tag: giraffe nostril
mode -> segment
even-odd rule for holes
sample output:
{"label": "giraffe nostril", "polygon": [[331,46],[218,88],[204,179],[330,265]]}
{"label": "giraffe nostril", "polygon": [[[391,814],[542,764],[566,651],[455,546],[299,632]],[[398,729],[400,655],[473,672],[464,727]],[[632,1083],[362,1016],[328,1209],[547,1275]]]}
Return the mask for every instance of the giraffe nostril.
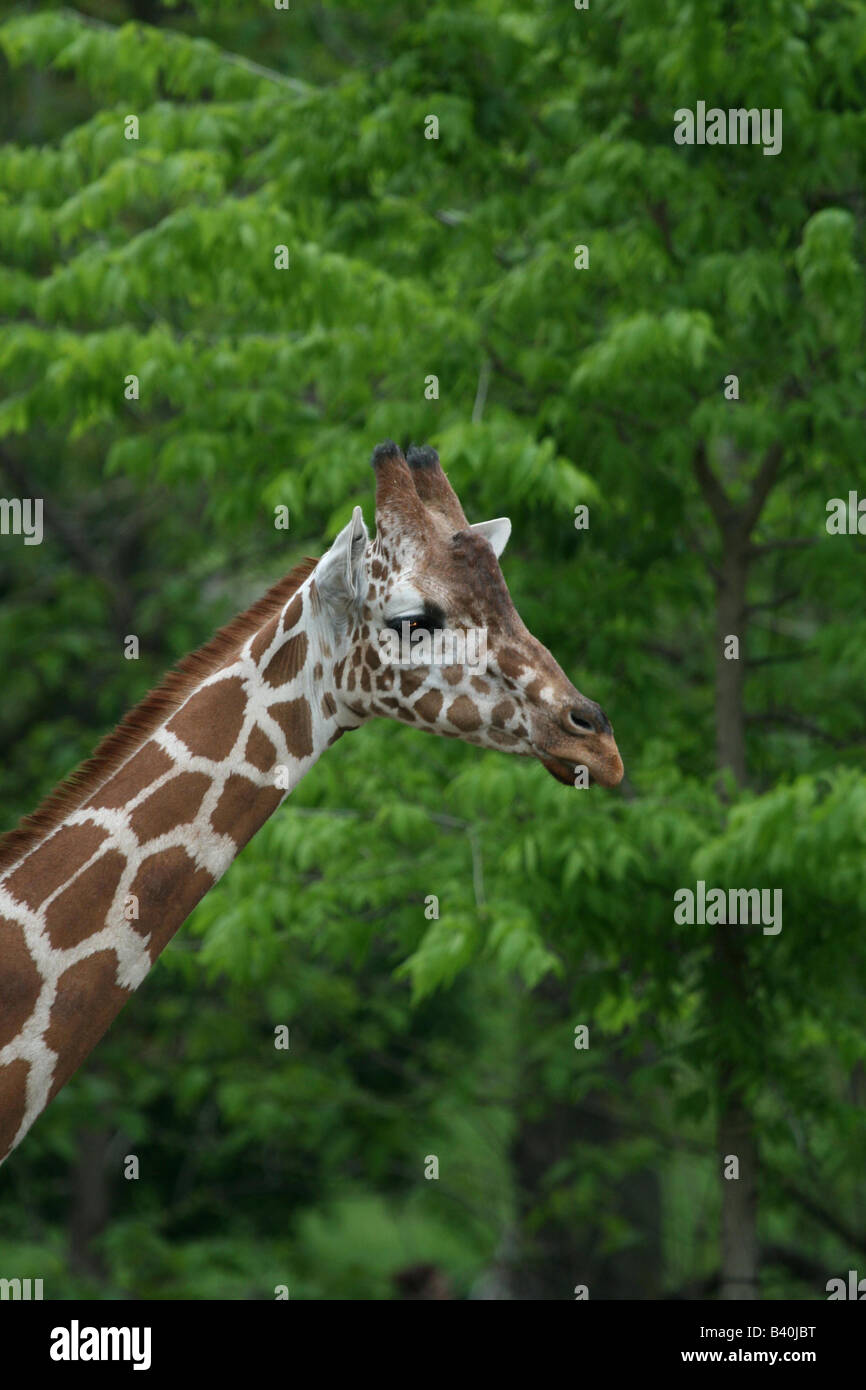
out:
{"label": "giraffe nostril", "polygon": [[570,709],[568,715],[568,722],[571,727],[586,732],[608,734],[612,732],[611,726],[606,716],[599,706],[588,700],[585,705]]}

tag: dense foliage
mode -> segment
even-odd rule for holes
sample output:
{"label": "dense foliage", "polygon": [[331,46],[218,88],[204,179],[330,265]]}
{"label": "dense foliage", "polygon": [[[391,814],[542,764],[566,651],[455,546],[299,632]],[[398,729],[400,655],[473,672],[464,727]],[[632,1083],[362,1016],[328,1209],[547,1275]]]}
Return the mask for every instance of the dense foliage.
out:
{"label": "dense foliage", "polygon": [[[0,1275],[45,1277],[46,1296],[241,1297],[393,1297],[407,1267],[433,1263],[458,1296],[655,1297],[724,1292],[731,1271],[721,1229],[757,1243],[758,1296],[812,1298],[866,1255],[863,1010],[866,810],[863,536],[827,534],[826,505],[863,481],[866,11],[838,0],[518,6],[513,0],[269,8],[266,4],[93,0],[74,11],[41,4],[12,8],[0,28],[0,491],[45,498],[45,543],[0,536],[1,823],[12,826],[174,661],[305,554],[319,554],[359,502],[372,523],[371,447],[384,437],[435,443],[472,520],[509,513],[515,533],[502,565],[523,620],[613,721],[628,773],[621,792],[566,791],[535,765],[378,722],[332,748],[194,914],[107,1038],[0,1174]],[[673,893],[697,882],[783,890],[783,930],[677,924]],[[675,145],[673,112],[696,102],[783,110],[784,147]],[[737,1133],[757,1206],[755,1233],[722,1172]],[[123,637],[140,635],[141,660],[123,660]],[[125,1154],[140,1155],[141,1179],[123,1180]],[[290,508],[289,535],[272,526],[276,504]],[[272,1044],[279,1023],[292,1030],[287,1053]],[[439,1156],[440,1180],[424,1179],[426,1156]],[[726,635],[739,636],[739,661],[724,657]]]}

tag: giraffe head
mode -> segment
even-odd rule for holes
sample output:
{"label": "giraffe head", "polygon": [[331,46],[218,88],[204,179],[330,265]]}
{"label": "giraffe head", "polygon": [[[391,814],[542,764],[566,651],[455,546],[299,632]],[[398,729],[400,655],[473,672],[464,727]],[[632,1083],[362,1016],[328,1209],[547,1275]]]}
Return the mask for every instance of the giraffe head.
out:
{"label": "giraffe head", "polygon": [[389,440],[373,452],[376,481],[376,538],[371,541],[359,507],[313,573],[335,654],[334,682],[346,722],[354,727],[376,716],[396,718],[428,732],[538,759],[559,782],[576,785],[578,768],[585,768],[590,781],[615,787],[624,771],[609,721],[598,705],[577,690],[545,647],[526,628],[513,605],[498,562],[512,528],[506,518],[470,525],[433,449],[410,449],[407,457]]}

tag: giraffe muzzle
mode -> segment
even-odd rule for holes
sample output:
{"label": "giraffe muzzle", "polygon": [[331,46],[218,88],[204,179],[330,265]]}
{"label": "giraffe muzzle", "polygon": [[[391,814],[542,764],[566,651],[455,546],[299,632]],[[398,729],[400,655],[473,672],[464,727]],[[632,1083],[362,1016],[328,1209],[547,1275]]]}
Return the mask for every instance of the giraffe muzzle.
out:
{"label": "giraffe muzzle", "polygon": [[571,703],[563,713],[555,727],[563,736],[553,738],[537,748],[537,756],[549,772],[564,785],[579,785],[577,774],[580,768],[587,769],[590,784],[596,783],[605,787],[613,787],[619,784],[624,774],[623,764],[608,718],[596,703],[581,697]]}
{"label": "giraffe muzzle", "polygon": [[606,787],[614,787],[622,780],[624,769],[609,720],[600,706],[568,683],[566,698],[552,718],[537,725],[536,755],[553,777],[564,785],[586,785],[586,777],[578,778],[579,769],[586,768],[589,782]]}
{"label": "giraffe muzzle", "polygon": [[611,788],[618,785],[624,774],[623,762],[612,735],[603,735],[585,743],[568,754],[543,750],[538,751],[537,755],[541,763],[555,779],[564,785],[571,786],[579,785],[577,775],[580,768],[587,768],[589,783]]}

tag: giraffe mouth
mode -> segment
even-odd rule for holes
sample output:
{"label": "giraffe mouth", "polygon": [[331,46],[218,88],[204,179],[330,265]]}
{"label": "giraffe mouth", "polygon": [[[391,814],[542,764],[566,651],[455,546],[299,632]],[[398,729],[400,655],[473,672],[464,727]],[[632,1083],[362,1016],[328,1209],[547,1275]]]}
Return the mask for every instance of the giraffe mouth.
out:
{"label": "giraffe mouth", "polygon": [[612,739],[609,739],[610,747],[604,749],[601,755],[585,753],[567,758],[560,755],[536,750],[536,756],[548,772],[563,785],[575,787],[576,768],[584,767],[587,771],[589,785],[598,785],[608,788],[615,787],[621,781],[624,771],[619,753]]}
{"label": "giraffe mouth", "polygon": [[[557,756],[539,755],[539,760],[549,773],[560,783],[571,787],[575,785],[575,770],[579,765],[577,761],[565,759]],[[590,771],[589,776],[589,784],[594,785],[595,779]]]}

